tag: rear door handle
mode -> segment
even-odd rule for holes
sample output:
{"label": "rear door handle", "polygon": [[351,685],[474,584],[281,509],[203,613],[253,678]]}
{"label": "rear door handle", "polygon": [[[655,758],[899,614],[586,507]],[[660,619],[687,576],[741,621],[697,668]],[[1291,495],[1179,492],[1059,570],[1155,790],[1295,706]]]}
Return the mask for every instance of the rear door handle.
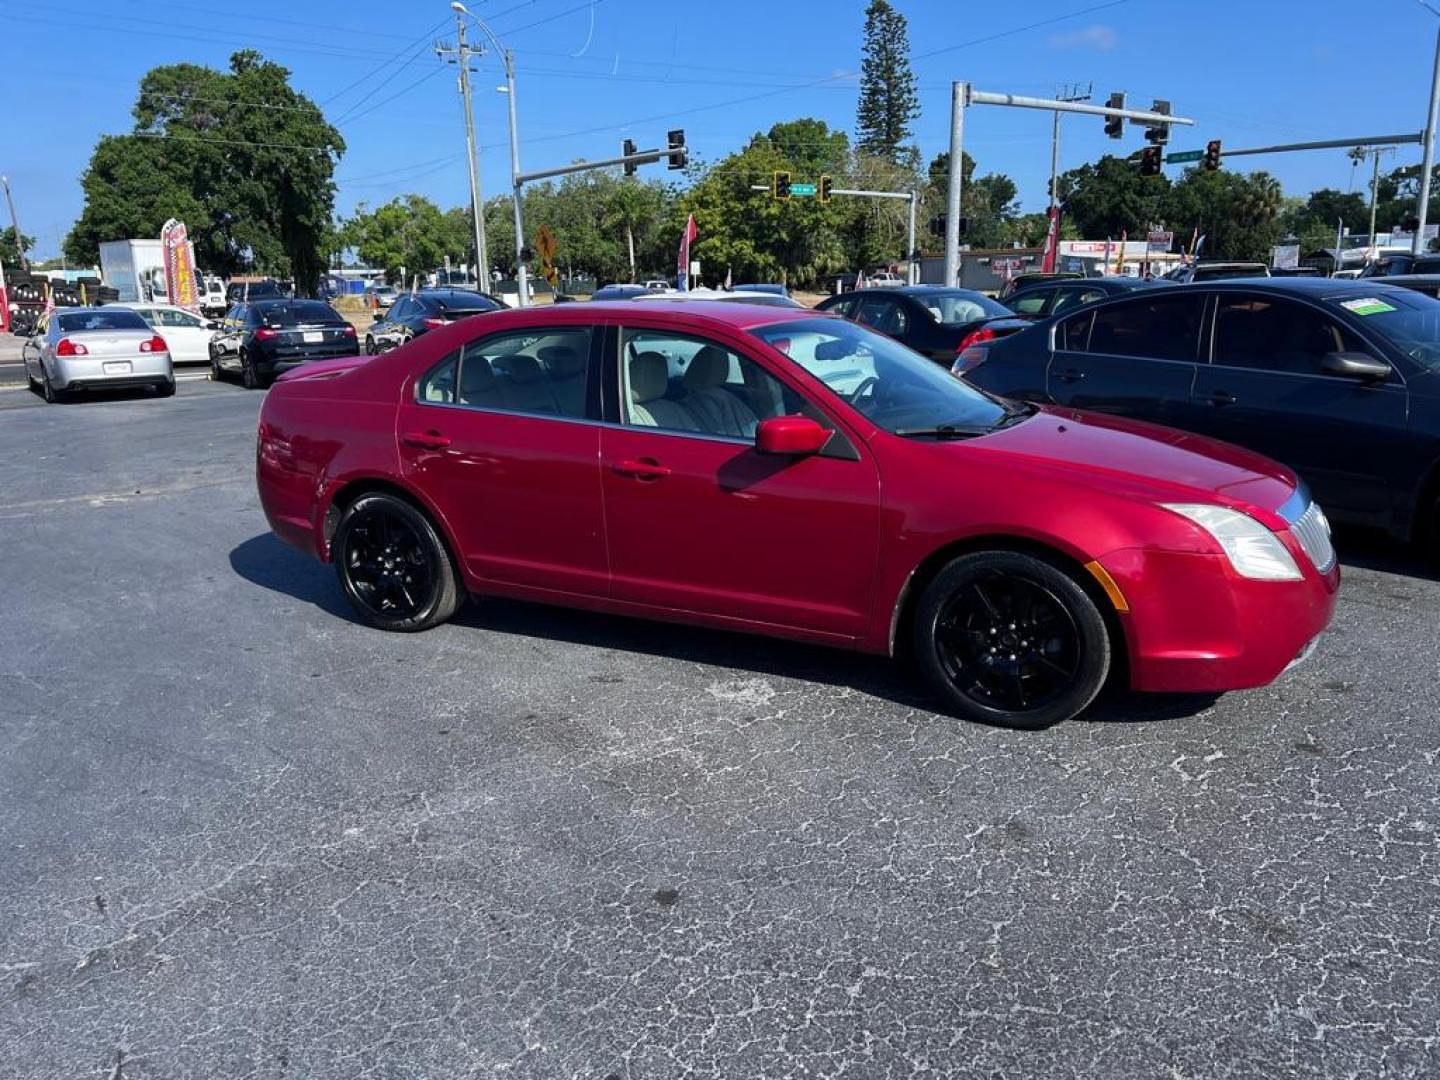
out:
{"label": "rear door handle", "polygon": [[1205,399],[1206,403],[1214,407],[1223,407],[1235,404],[1238,399],[1233,395],[1224,391],[1215,391]]}
{"label": "rear door handle", "polygon": [[452,439],[434,430],[407,433],[401,436],[401,441],[406,445],[422,449],[433,450],[442,449],[450,445]]}
{"label": "rear door handle", "polygon": [[1077,369],[1072,368],[1062,370],[1056,373],[1056,377],[1061,381],[1069,383],[1083,380],[1086,376],[1086,373]]}
{"label": "rear door handle", "polygon": [[642,480],[655,480],[671,475],[672,470],[651,459],[641,459],[637,460],[625,460],[617,463],[614,467],[614,471],[622,475],[632,476]]}

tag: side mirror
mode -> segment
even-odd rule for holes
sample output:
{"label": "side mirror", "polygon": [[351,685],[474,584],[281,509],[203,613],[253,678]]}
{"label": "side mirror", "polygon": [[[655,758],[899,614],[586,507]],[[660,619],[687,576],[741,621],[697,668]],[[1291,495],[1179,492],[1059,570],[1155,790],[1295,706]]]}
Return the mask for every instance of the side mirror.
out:
{"label": "side mirror", "polygon": [[1378,381],[1388,378],[1391,371],[1390,365],[1361,352],[1346,351],[1328,353],[1322,358],[1321,369],[1325,374],[1364,381]]}
{"label": "side mirror", "polygon": [[222,329],[222,323],[218,321],[212,320],[204,323],[204,328],[211,331],[217,331]]}
{"label": "side mirror", "polygon": [[759,453],[773,455],[806,456],[818,453],[829,439],[830,433],[814,420],[803,416],[788,415],[763,419],[757,426],[755,434],[755,445]]}

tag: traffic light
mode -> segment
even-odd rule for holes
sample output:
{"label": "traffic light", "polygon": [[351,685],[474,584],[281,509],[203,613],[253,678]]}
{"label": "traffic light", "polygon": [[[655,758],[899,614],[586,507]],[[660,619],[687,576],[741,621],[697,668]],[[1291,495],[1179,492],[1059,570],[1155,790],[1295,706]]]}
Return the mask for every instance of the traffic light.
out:
{"label": "traffic light", "polygon": [[1139,174],[1145,176],[1158,175],[1161,171],[1161,151],[1159,146],[1152,145],[1144,148],[1141,153]]}
{"label": "traffic light", "polygon": [[945,233],[946,223],[946,215],[937,215],[929,219],[928,226],[929,233],[934,237],[943,237]]}
{"label": "traffic light", "polygon": [[775,171],[773,175],[772,188],[772,197],[776,199],[787,200],[791,197],[790,187],[791,183],[791,174],[787,171]]}
{"label": "traffic light", "polygon": [[668,131],[667,140],[669,163],[667,167],[671,170],[677,170],[685,168],[688,163],[688,154],[685,150],[685,135],[683,129]]}
{"label": "traffic light", "polygon": [[[627,157],[634,156],[637,152],[636,145],[633,140],[627,138],[623,141],[622,148],[623,155]],[[623,166],[625,176],[634,176],[638,170],[638,162],[626,161]]]}
{"label": "traffic light", "polygon": [[[1167,121],[1154,124],[1146,129],[1145,137],[1148,141],[1157,146],[1163,146],[1169,139],[1170,125]],[[1171,114],[1171,102],[1155,98],[1150,111],[1167,116]]]}
{"label": "traffic light", "polygon": [[833,187],[833,179],[828,175],[822,174],[819,179],[818,190],[818,195],[820,202],[825,203],[831,202]]}
{"label": "traffic light", "polygon": [[[1122,137],[1124,121],[1122,117],[1114,116],[1107,116],[1105,120],[1104,133],[1111,138],[1118,139]],[[1113,109],[1125,109],[1126,95],[1122,92],[1116,92],[1111,94],[1107,102],[1107,107]]]}
{"label": "traffic light", "polygon": [[1222,143],[1218,138],[1208,141],[1202,162],[1202,168],[1207,171],[1214,171],[1220,169]]}

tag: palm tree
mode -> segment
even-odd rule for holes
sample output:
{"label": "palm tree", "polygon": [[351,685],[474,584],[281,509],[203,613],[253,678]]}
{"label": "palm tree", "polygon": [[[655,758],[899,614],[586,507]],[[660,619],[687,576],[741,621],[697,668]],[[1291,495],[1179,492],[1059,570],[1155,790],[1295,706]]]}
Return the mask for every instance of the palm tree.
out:
{"label": "palm tree", "polygon": [[631,281],[636,279],[635,234],[639,229],[653,220],[655,215],[655,201],[648,190],[634,179],[627,178],[618,183],[606,196],[602,211],[604,228],[623,228],[625,233]]}

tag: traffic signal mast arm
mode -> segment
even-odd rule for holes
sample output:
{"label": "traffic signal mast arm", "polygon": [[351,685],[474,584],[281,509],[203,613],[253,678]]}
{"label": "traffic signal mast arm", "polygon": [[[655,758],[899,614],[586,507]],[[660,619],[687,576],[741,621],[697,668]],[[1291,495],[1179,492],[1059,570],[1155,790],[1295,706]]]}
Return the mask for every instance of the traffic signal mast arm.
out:
{"label": "traffic signal mast arm", "polygon": [[664,150],[656,149],[641,151],[631,154],[624,154],[614,158],[595,161],[580,161],[567,166],[517,175],[516,180],[522,184],[556,176],[597,169],[632,164],[647,164],[656,162],[676,154],[684,155],[688,154],[688,148],[682,145]]}
{"label": "traffic signal mast arm", "polygon": [[1163,124],[1193,126],[1193,119],[1153,111],[1111,107],[1086,103],[986,92],[972,89],[968,91],[967,105],[996,105],[1036,109],[1054,112],[1066,112],[1115,117],[1158,125]]}

